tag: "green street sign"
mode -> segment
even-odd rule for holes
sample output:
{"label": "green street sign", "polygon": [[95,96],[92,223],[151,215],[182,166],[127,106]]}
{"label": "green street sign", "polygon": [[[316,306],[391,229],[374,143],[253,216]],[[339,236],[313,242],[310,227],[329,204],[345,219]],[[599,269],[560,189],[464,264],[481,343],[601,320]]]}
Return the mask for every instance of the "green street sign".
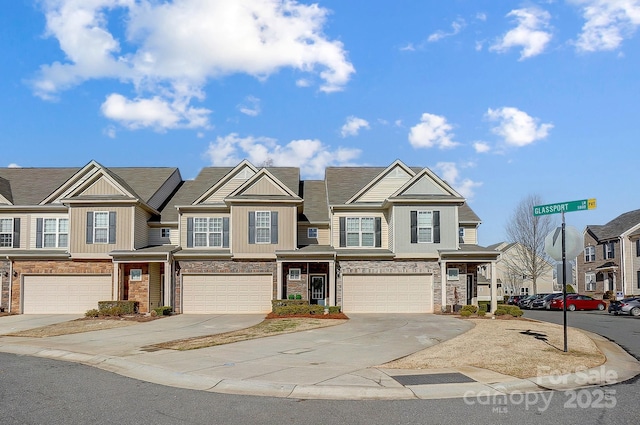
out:
{"label": "green street sign", "polygon": [[533,208],[533,215],[536,216],[559,213],[580,211],[587,210],[591,210],[596,208],[596,198],[592,198],[588,199],[551,204],[535,206]]}

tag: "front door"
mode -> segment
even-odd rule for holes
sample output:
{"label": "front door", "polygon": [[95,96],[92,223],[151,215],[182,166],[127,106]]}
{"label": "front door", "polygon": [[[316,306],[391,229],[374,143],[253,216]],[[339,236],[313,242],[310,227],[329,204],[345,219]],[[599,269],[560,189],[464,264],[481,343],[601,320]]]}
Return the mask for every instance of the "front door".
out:
{"label": "front door", "polygon": [[311,275],[310,280],[310,295],[309,299],[311,304],[324,304],[325,296],[325,275]]}

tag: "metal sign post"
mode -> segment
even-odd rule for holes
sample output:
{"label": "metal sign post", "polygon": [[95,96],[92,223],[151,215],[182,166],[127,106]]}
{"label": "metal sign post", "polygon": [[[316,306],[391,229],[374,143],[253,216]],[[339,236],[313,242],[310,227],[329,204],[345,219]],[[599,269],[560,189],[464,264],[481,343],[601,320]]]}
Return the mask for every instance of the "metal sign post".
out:
{"label": "metal sign post", "polygon": [[566,261],[566,226],[565,221],[564,210],[561,215],[562,219],[562,256],[563,292],[563,323],[564,345],[564,350],[565,354],[568,350],[567,335],[567,302],[566,298],[567,294],[567,284]]}

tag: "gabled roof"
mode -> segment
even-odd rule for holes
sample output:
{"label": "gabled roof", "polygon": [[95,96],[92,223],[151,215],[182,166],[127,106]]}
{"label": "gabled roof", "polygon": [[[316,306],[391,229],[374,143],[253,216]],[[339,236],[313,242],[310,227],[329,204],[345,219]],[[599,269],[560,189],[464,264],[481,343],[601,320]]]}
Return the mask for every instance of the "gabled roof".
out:
{"label": "gabled roof", "polygon": [[617,238],[640,224],[640,209],[628,212],[627,212],[615,218],[604,225],[590,225],[585,229],[588,231],[596,238],[598,242],[602,242]]}
{"label": "gabled roof", "polygon": [[[327,188],[328,200],[330,206],[339,205],[344,205],[350,199],[383,173],[389,167],[327,167],[325,171],[325,176]],[[414,173],[418,173],[423,168],[409,167]]]}
{"label": "gabled roof", "polygon": [[[416,196],[436,197],[449,197],[463,199],[463,197],[448,184],[434,173],[426,167],[418,173],[414,175],[412,179],[390,197],[399,198],[416,198]],[[437,189],[438,193],[432,193],[416,195],[417,194],[409,194],[410,189],[423,179],[428,179]]]}
{"label": "gabled roof", "polygon": [[481,220],[476,214],[469,206],[466,202],[458,208],[458,218],[460,223],[481,223]]}
{"label": "gabled roof", "polygon": [[[228,196],[227,199],[232,199],[236,200],[243,199],[269,199],[276,200],[282,198],[295,198],[300,199],[298,195],[299,185],[299,169],[295,168],[269,168],[271,169],[262,168],[255,174]],[[252,187],[259,182],[267,182],[268,190],[275,189],[277,193],[268,194],[266,193],[252,193]],[[275,176],[270,170],[274,170],[286,179],[292,180],[292,175],[296,175],[296,183],[294,188],[290,188],[282,181]]]}
{"label": "gabled roof", "polygon": [[37,205],[50,195],[76,173],[80,170],[77,168],[0,168],[0,177],[6,181],[2,185],[2,196],[17,206],[32,206]]}
{"label": "gabled roof", "polygon": [[387,167],[374,178],[367,184],[363,187],[349,199],[345,203],[350,203],[355,202],[363,195],[392,171],[398,169],[410,176],[414,176],[415,172],[400,161],[397,160]]}
{"label": "gabled roof", "polygon": [[203,202],[213,194],[215,193],[230,180],[235,176],[239,174],[242,170],[248,169],[255,174],[258,171],[256,167],[252,165],[249,161],[243,160],[235,167],[229,171],[218,180],[205,192],[192,203],[196,204],[202,202]]}

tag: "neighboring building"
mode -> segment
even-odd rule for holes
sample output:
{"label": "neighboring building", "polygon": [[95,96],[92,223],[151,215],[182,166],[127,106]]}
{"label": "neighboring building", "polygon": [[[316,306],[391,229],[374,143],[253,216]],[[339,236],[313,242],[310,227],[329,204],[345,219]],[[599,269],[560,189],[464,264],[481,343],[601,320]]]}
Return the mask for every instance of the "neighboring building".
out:
{"label": "neighboring building", "polygon": [[[478,218],[461,195],[427,168],[410,168],[398,160],[387,167],[328,167],[324,180],[301,181],[298,167],[256,167],[246,160],[234,167],[205,167],[194,180],[183,181],[177,168],[107,168],[93,161],[82,168],[22,168],[0,169],[0,271],[3,307],[19,313],[81,313],[96,306],[99,300],[138,300],[141,313],[166,304],[179,313],[251,313],[271,311],[271,300],[298,296],[315,304],[341,305],[345,312],[435,312],[452,305],[478,302],[478,267],[495,267],[498,252],[477,245]],[[497,301],[496,279],[491,284]]]}
{"label": "neighboring building", "polygon": [[[509,296],[514,295],[535,295],[532,276],[522,273],[523,267],[521,263],[522,254],[524,247],[518,243],[513,243],[501,242],[487,247],[501,252],[496,264],[497,281],[499,289],[499,295]],[[540,262],[545,264],[543,271],[536,280],[537,293],[550,293],[560,290],[554,278],[554,267],[543,258],[539,258]],[[492,272],[486,267],[481,270],[483,276],[490,280]],[[487,288],[482,290],[487,293]]]}
{"label": "neighboring building", "polygon": [[602,296],[606,291],[621,292],[626,295],[640,295],[640,210],[635,210],[621,215],[604,225],[591,225],[586,227],[584,231],[584,254],[578,257],[577,265],[578,291],[584,293],[598,297]]}

